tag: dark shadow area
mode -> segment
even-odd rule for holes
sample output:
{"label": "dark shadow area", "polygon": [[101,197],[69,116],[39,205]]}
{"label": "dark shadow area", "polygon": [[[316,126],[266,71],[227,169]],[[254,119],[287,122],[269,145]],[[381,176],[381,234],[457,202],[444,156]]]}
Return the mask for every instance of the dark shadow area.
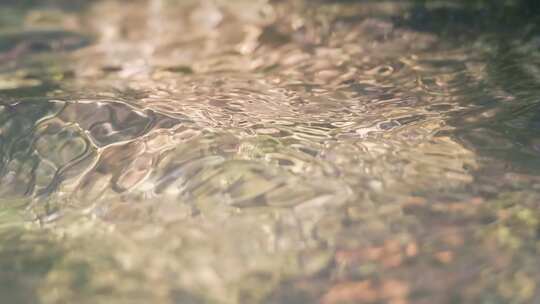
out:
{"label": "dark shadow area", "polygon": [[76,11],[81,9],[94,1],[82,0],[2,0],[0,3],[0,8],[7,8],[7,7],[20,9],[37,8],[45,8],[58,9],[70,11]]}
{"label": "dark shadow area", "polygon": [[0,241],[2,245],[0,247],[0,293],[2,303],[11,303],[15,304],[32,303],[41,303],[37,290],[39,285],[53,267],[63,256],[62,251],[58,245],[53,242],[47,237],[45,232],[36,232],[32,233],[21,229],[14,228],[0,230]]}

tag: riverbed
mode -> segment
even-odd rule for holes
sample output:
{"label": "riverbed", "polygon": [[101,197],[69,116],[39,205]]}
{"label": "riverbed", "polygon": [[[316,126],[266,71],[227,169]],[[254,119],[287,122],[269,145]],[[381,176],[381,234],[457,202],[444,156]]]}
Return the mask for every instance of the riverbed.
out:
{"label": "riverbed", "polygon": [[486,1],[247,1],[102,0],[98,1],[3,1],[0,5],[0,303],[323,303],[449,304],[454,303],[540,303],[540,31],[534,10],[524,0],[489,6]]}

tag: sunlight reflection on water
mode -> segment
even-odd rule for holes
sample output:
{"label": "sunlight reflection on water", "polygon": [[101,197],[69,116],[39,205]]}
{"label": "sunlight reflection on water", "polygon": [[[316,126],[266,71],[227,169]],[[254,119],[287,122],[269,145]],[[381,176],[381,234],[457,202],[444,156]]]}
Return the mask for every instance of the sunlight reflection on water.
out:
{"label": "sunlight reflection on water", "polygon": [[[438,21],[423,20],[424,29],[415,28],[415,4],[407,2],[333,1],[103,1],[73,3],[69,10],[61,0],[28,7],[4,4],[16,17],[0,16],[5,31],[0,32],[0,197],[0,297],[11,303],[448,303],[532,303],[540,300],[535,287],[540,281],[537,254],[539,249],[538,174],[537,104],[540,62],[533,27],[527,35],[515,36],[511,31],[494,35],[475,29],[458,34],[437,31]],[[448,18],[467,18],[465,9]],[[421,16],[436,16],[438,6]]]}

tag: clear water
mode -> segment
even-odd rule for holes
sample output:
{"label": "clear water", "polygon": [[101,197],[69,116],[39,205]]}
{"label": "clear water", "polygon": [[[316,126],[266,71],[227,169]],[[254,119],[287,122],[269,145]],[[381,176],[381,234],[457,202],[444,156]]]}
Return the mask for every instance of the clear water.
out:
{"label": "clear water", "polygon": [[421,2],[393,1],[184,1],[162,0],[134,1],[1,1],[0,9],[0,303],[412,303],[540,303],[540,137],[540,34],[533,1],[495,5],[480,1]]}

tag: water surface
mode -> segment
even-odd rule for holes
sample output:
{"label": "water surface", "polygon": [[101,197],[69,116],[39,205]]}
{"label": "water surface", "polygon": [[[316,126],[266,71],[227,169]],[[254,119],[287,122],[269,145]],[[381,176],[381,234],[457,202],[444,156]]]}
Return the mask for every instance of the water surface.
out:
{"label": "water surface", "polygon": [[540,303],[540,176],[540,35],[532,1],[510,2],[506,6],[464,1],[203,1],[143,0],[51,1],[2,1],[0,12],[0,298],[7,303],[424,303]]}

